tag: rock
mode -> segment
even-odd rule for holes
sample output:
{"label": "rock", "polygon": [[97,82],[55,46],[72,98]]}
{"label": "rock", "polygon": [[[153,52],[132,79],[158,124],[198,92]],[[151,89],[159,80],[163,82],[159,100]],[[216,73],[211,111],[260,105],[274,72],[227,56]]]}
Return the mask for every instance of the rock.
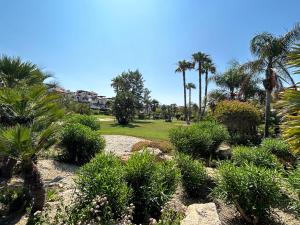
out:
{"label": "rock", "polygon": [[223,160],[226,159],[230,159],[232,154],[231,151],[231,147],[229,145],[222,143],[224,144],[221,144],[218,148],[216,152],[216,154],[218,158]]}
{"label": "rock", "polygon": [[218,215],[215,203],[208,203],[204,204],[193,204],[187,207],[186,216],[181,222],[181,225],[221,225],[221,222]]}

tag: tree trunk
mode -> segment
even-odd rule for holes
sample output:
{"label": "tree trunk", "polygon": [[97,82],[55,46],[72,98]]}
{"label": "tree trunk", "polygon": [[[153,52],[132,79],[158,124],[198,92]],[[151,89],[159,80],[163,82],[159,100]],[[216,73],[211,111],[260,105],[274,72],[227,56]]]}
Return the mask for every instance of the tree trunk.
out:
{"label": "tree trunk", "polygon": [[265,138],[269,136],[269,132],[270,118],[270,108],[271,94],[271,90],[267,89],[266,90],[265,110],[265,121],[264,138]]}
{"label": "tree trunk", "polygon": [[201,75],[202,69],[201,63],[199,63],[199,69],[198,67],[199,71],[198,69],[199,75],[199,104],[198,115],[198,119],[197,117],[198,122],[200,121],[202,108],[201,109],[202,103],[202,79]]}
{"label": "tree trunk", "polygon": [[186,83],[185,72],[183,69],[183,78],[184,92],[184,110],[185,120],[188,125],[189,123],[187,115],[187,111],[186,96]]}
{"label": "tree trunk", "polygon": [[45,191],[43,182],[36,166],[33,161],[31,159],[27,160],[23,163],[24,181],[24,185],[27,190],[29,193],[29,198],[30,196],[32,200],[32,204],[31,213],[30,211],[31,216],[37,211],[42,211],[45,203]]}
{"label": "tree trunk", "polygon": [[9,157],[10,156],[1,156],[2,160],[1,158],[2,163],[1,161],[0,173],[0,177],[6,181],[10,179],[11,178],[13,173],[13,169],[17,162],[18,161],[14,159]]}
{"label": "tree trunk", "polygon": [[189,90],[189,111],[188,120],[190,124],[191,114],[191,87]]}
{"label": "tree trunk", "polygon": [[272,73],[272,66],[273,65],[269,64],[267,69],[266,72],[266,78],[267,79],[263,80],[263,84],[265,89],[266,94],[265,105],[265,123],[264,134],[264,138],[268,137],[269,135],[270,117],[270,111],[271,105],[270,107],[271,101],[271,95],[273,88],[271,77]]}
{"label": "tree trunk", "polygon": [[202,116],[200,117],[203,117],[206,110],[207,100],[208,85],[208,70],[206,70],[205,79],[205,92],[204,101],[204,105],[202,113]]}
{"label": "tree trunk", "polygon": [[235,99],[234,88],[230,88],[230,96],[231,100],[234,100]]}

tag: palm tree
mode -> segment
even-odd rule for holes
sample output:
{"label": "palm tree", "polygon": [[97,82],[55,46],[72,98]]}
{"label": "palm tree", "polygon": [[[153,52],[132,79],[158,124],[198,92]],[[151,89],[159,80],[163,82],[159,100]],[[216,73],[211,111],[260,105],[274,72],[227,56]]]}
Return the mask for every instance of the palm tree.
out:
{"label": "palm tree", "polygon": [[209,56],[205,62],[204,62],[203,66],[203,70],[205,74],[205,92],[204,101],[204,105],[201,117],[203,117],[206,110],[207,101],[208,91],[208,84],[209,80],[208,75],[209,72],[213,74],[216,72],[216,68],[212,61],[210,57]]}
{"label": "palm tree", "polygon": [[177,65],[178,66],[175,71],[176,72],[182,72],[183,78],[184,95],[184,112],[186,123],[189,124],[187,114],[186,96],[186,79],[185,74],[186,70],[190,70],[194,68],[194,64],[185,60],[181,61],[179,61]]}
{"label": "palm tree", "polygon": [[250,69],[252,73],[255,72],[260,74],[264,72],[265,76],[263,82],[263,87],[264,85],[266,95],[265,98],[265,123],[264,136],[269,137],[270,112],[271,104],[270,106],[271,99],[271,95],[274,90],[281,90],[283,87],[283,82],[288,83],[295,87],[294,81],[289,72],[286,65],[287,63],[288,55],[290,51],[292,46],[296,40],[300,38],[300,26],[298,23],[292,30],[281,36],[275,36],[269,33],[265,32],[257,35],[251,40],[250,47],[251,52],[257,59],[251,62],[245,63],[244,68]]}
{"label": "palm tree", "polygon": [[[292,88],[285,90],[282,94],[281,99],[278,103],[279,108],[280,107],[283,118],[283,123],[281,127],[283,132],[283,137],[289,142],[291,146],[291,150],[296,154],[300,154],[300,86],[299,82],[297,89]],[[300,43],[294,47],[292,52],[289,55],[289,64],[293,66],[296,74],[300,74]]]}
{"label": "palm tree", "polygon": [[41,178],[33,159],[38,152],[51,146],[55,140],[54,136],[57,131],[57,126],[56,122],[65,114],[58,104],[60,96],[53,92],[49,92],[45,85],[36,85],[34,86],[26,87],[4,88],[6,87],[0,89],[0,103],[2,106],[3,113],[7,116],[6,127],[0,131],[0,153],[8,156],[16,160],[20,160],[21,162],[25,188],[29,191],[28,195],[32,198],[32,207],[31,214],[38,210],[42,210],[45,200],[45,192]]}
{"label": "palm tree", "polygon": [[48,78],[52,76],[50,75],[45,73],[40,70],[36,65],[31,63],[32,62],[22,62],[22,60],[18,57],[10,57],[4,55],[4,56],[0,57],[0,78],[2,86],[9,87],[14,87],[17,85],[23,84],[27,85],[40,84]]}
{"label": "palm tree", "polygon": [[186,85],[186,89],[190,90],[189,91],[189,107],[188,120],[189,124],[190,123],[191,113],[191,93],[192,89],[195,89],[196,88],[194,84],[193,83],[189,83]]}
{"label": "palm tree", "polygon": [[198,64],[198,68],[197,68],[199,75],[198,74],[199,84],[199,102],[198,115],[197,120],[199,121],[201,116],[202,98],[202,75],[201,77],[203,70],[203,66],[204,62],[210,57],[206,54],[201,52],[196,52],[198,53],[194,53],[192,56],[194,64]]}

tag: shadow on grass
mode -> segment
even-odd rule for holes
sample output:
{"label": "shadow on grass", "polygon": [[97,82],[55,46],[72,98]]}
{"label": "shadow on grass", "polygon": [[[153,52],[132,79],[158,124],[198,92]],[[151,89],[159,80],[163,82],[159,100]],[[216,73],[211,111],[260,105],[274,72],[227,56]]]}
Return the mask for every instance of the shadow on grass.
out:
{"label": "shadow on grass", "polygon": [[134,124],[122,125],[115,123],[116,124],[111,124],[110,127],[114,127],[127,128],[132,128],[141,127],[138,125]]}

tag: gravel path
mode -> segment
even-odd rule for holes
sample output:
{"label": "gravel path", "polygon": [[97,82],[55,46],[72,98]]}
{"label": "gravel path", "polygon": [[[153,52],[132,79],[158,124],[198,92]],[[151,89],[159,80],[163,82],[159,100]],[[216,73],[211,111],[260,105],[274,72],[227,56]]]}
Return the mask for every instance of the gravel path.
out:
{"label": "gravel path", "polygon": [[103,135],[104,139],[105,139],[106,143],[105,151],[114,153],[115,154],[118,156],[125,156],[130,155],[132,146],[136,143],[141,141],[145,141],[145,139],[130,136],[116,135]]}

